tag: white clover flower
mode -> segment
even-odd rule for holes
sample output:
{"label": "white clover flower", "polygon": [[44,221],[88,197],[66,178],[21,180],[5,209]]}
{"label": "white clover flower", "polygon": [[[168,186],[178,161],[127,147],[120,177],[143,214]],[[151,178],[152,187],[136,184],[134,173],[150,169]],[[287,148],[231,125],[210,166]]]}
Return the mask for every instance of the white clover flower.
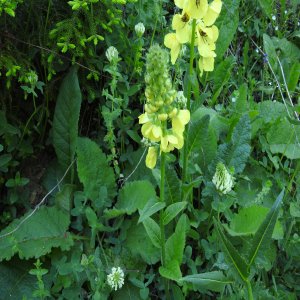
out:
{"label": "white clover flower", "polygon": [[176,96],[176,100],[175,100],[181,107],[185,108],[187,103],[187,99],[184,95],[184,92],[182,91],[178,91]]}
{"label": "white clover flower", "polygon": [[216,171],[213,177],[212,181],[214,184],[216,188],[220,193],[225,194],[229,193],[232,189],[234,185],[234,178],[228,171],[223,163],[218,163],[218,164],[216,167]]}
{"label": "white clover flower", "polygon": [[109,286],[116,291],[117,289],[121,289],[121,288],[124,284],[124,274],[123,270],[119,267],[113,267],[110,274],[108,275],[107,276],[107,282]]}
{"label": "white clover flower", "polygon": [[286,14],[289,12],[286,10],[283,12]]}
{"label": "white clover flower", "polygon": [[275,21],[276,20],[276,16],[274,15],[272,15],[272,20]]}
{"label": "white clover flower", "polygon": [[278,26],[275,26],[275,31],[278,31]]}
{"label": "white clover flower", "polygon": [[143,23],[141,22],[139,22],[139,23],[135,25],[135,31],[138,37],[142,37],[145,31],[145,27]]}
{"label": "white clover flower", "polygon": [[107,58],[110,63],[115,62],[117,62],[118,58],[118,54],[119,54],[117,49],[114,46],[110,46],[106,51],[107,52],[105,54]]}
{"label": "white clover flower", "polygon": [[236,102],[236,98],[235,97],[231,97],[233,98],[231,99],[234,104]]}

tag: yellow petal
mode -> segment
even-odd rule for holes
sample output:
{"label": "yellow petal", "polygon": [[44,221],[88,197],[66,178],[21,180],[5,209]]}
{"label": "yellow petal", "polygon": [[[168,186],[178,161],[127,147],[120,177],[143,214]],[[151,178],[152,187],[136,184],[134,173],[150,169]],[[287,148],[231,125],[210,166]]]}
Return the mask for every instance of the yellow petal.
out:
{"label": "yellow petal", "polygon": [[179,8],[183,9],[184,5],[186,1],[187,0],[174,0],[175,5]]}
{"label": "yellow petal", "polygon": [[149,147],[148,152],[146,158],[146,166],[151,169],[153,169],[155,167],[157,159],[157,149],[154,147]]}
{"label": "yellow petal", "polygon": [[168,144],[168,140],[167,136],[163,136],[161,139],[161,151],[165,152],[169,152],[167,150]]}
{"label": "yellow petal", "polygon": [[186,5],[184,8],[186,12],[190,15],[191,18],[195,19],[199,19],[203,17],[207,12],[208,8],[208,4],[207,0],[190,0]]}
{"label": "yellow petal", "polygon": [[192,34],[192,27],[188,24],[186,24],[182,29],[178,29],[176,32],[176,36],[179,43],[183,44],[189,42],[190,42]]}
{"label": "yellow petal", "polygon": [[164,44],[166,47],[171,49],[171,60],[172,64],[176,64],[175,63],[178,57],[180,50],[181,46],[177,38],[175,33],[170,33],[166,35],[164,39]]}
{"label": "yellow petal", "polygon": [[152,131],[154,137],[156,138],[160,138],[162,134],[162,130],[161,127],[154,125]]}
{"label": "yellow petal", "polygon": [[180,110],[177,116],[180,120],[182,124],[186,125],[190,120],[190,111],[186,109],[184,110]]}
{"label": "yellow petal", "polygon": [[172,20],[172,29],[175,30],[182,29],[186,24],[186,23],[182,21],[182,16],[179,14],[175,14]]}
{"label": "yellow petal", "polygon": [[150,120],[147,113],[145,113],[143,114],[138,117],[139,119],[139,124],[143,124],[149,122]]}
{"label": "yellow petal", "polygon": [[206,71],[210,72],[214,70],[214,58],[212,57],[204,57],[203,60],[203,70]]}
{"label": "yellow petal", "polygon": [[211,26],[215,21],[219,15],[222,7],[222,3],[221,0],[214,0],[209,6],[207,12],[203,18],[203,20],[206,26]]}

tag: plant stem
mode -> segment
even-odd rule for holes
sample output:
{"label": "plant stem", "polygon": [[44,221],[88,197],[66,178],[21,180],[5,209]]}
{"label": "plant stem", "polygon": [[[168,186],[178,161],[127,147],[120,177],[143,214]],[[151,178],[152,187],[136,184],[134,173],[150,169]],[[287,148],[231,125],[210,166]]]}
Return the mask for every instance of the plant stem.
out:
{"label": "plant stem", "polygon": [[[163,151],[161,154],[161,164],[160,169],[161,173],[160,190],[160,200],[161,202],[165,202],[165,168],[166,162],[165,155],[166,155]],[[165,266],[166,261],[165,244],[165,230],[163,222],[163,210],[161,210],[160,213],[160,222],[161,242],[161,260],[162,266]],[[168,300],[171,299],[169,293],[168,285],[168,281],[164,277],[163,279],[163,283],[164,283],[166,299]]]}
{"label": "plant stem", "polygon": [[[191,86],[192,88],[191,80],[193,69],[195,54],[194,52],[195,40],[196,20],[194,19],[192,23],[192,37],[190,47],[190,55],[189,72],[187,88],[187,108],[190,112],[191,104]],[[184,146],[183,159],[182,181],[183,185],[186,182],[187,178],[187,164],[188,158],[187,149],[187,145],[185,142]],[[189,127],[189,123],[188,125],[187,123],[186,130],[185,140],[187,139]],[[183,198],[183,194],[182,197],[180,198]],[[183,193],[182,190],[181,193]]]}
{"label": "plant stem", "polygon": [[246,282],[247,286],[248,296],[248,300],[254,300],[252,290],[251,282],[248,280]]}

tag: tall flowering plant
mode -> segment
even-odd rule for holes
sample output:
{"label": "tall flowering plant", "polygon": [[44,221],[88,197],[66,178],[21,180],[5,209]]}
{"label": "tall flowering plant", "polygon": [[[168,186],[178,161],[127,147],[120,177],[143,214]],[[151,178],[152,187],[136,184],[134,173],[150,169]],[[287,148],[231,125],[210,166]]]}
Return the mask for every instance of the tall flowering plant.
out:
{"label": "tall flowering plant", "polygon": [[143,124],[141,129],[143,137],[148,140],[150,146],[146,158],[146,165],[151,169],[155,167],[157,159],[159,153],[164,153],[169,152],[175,149],[182,149],[184,142],[183,133],[186,125],[190,119],[190,113],[188,109],[183,109],[176,99],[177,93],[172,86],[172,82],[168,70],[169,57],[168,52],[162,49],[157,44],[150,48],[147,58],[145,79],[146,83],[146,103],[144,107],[144,113],[139,116],[139,123]]}

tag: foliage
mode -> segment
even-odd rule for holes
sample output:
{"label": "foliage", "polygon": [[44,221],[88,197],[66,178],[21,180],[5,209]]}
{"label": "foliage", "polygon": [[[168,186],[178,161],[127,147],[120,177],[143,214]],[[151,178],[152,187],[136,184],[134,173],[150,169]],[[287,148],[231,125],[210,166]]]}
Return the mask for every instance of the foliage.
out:
{"label": "foliage", "polygon": [[[213,33],[210,41],[206,35],[213,26],[204,26],[208,19],[200,17],[196,23],[189,21],[187,34],[196,29],[194,41],[179,41],[179,50],[172,44],[171,51],[179,51],[174,65],[169,64],[170,52],[164,45],[165,35],[176,39],[181,29],[176,22],[185,22],[185,17],[173,16],[180,13],[193,14],[185,2],[165,0],[138,0],[10,1],[0,0],[0,96],[0,287],[1,299],[186,299],[298,299],[300,295],[299,281],[300,255],[300,204],[299,57],[299,1],[255,1],[223,0],[221,12],[218,0],[206,10],[220,17],[214,20],[220,34]],[[107,276],[118,269],[124,278],[111,287]],[[149,146],[156,151],[150,169],[146,167],[146,154]],[[199,37],[208,42],[211,48],[208,54],[204,52]],[[148,51],[154,44],[155,53],[150,64]],[[190,1],[190,6],[196,10],[200,7],[198,1]],[[215,64],[200,69],[204,61]],[[146,125],[141,133],[143,120]]]}

